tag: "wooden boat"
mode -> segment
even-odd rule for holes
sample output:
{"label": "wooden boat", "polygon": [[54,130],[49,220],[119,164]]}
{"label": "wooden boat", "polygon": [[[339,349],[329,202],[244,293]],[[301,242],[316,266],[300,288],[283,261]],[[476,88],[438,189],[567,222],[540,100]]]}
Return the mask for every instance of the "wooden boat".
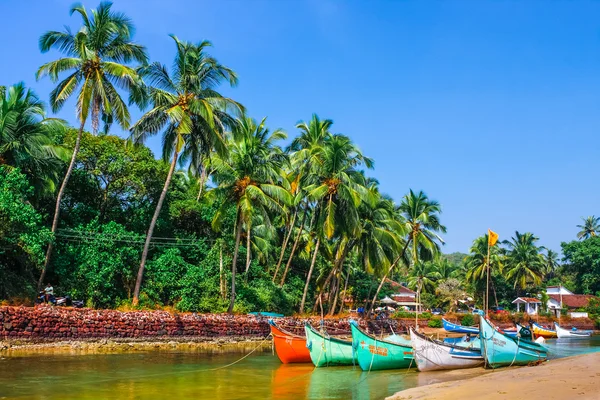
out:
{"label": "wooden boat", "polygon": [[588,330],[580,330],[573,328],[570,330],[560,327],[558,323],[555,323],[555,327],[558,338],[588,338],[592,335],[592,331]]}
{"label": "wooden boat", "polygon": [[531,327],[532,325],[532,330],[535,336],[539,337],[550,338],[556,338],[558,333],[554,330],[549,329],[542,327],[542,326],[532,322]]}
{"label": "wooden boat", "polygon": [[[484,360],[479,346],[467,347],[458,346],[429,338],[411,329],[410,333],[414,355],[413,356],[416,361],[416,365],[419,371],[446,370],[478,367],[484,364]],[[472,339],[473,345],[480,339]]]}
{"label": "wooden boat", "polygon": [[309,352],[311,360],[316,367],[354,365],[355,361],[352,346],[352,342],[336,338],[331,337],[314,329],[308,322],[305,326],[306,340],[306,345]]}
{"label": "wooden boat", "polygon": [[310,363],[311,359],[309,351],[306,346],[306,338],[281,329],[274,321],[270,320],[267,322],[269,323],[276,353],[281,362],[285,364],[290,363]]}
{"label": "wooden boat", "polygon": [[545,361],[547,358],[547,352],[546,348],[539,344],[527,339],[520,337],[512,337],[505,334],[494,326],[485,317],[480,316],[480,336],[482,353],[485,358],[487,367],[494,368],[505,366],[520,365],[527,365],[534,362]]}
{"label": "wooden boat", "polygon": [[412,367],[416,367],[413,357],[412,347],[404,344],[396,343],[382,339],[378,339],[360,329],[355,321],[351,321],[352,337],[353,348],[357,357],[358,363],[362,370],[366,371],[390,369],[399,369]]}
{"label": "wooden boat", "polygon": [[443,326],[444,329],[449,332],[466,334],[470,333],[471,334],[479,334],[479,329],[478,327],[474,327],[464,326],[452,323],[442,318]]}

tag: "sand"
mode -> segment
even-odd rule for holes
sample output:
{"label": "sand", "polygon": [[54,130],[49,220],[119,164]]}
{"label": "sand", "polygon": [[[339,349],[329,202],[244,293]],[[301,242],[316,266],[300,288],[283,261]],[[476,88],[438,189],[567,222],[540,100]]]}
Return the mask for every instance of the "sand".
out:
{"label": "sand", "polygon": [[495,370],[478,377],[418,387],[398,392],[387,400],[421,400],[483,399],[524,400],[547,399],[592,399],[596,400],[600,399],[600,353],[589,354],[550,361],[538,366]]}

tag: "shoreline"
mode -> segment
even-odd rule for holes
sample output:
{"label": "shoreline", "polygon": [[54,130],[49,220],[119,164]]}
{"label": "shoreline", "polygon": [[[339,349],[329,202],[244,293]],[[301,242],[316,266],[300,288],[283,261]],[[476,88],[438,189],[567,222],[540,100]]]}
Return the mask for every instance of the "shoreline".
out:
{"label": "shoreline", "polygon": [[559,359],[555,359],[535,367],[520,367],[507,369],[493,370],[476,377],[417,387],[401,391],[387,398],[386,400],[443,400],[465,398],[472,400],[496,399],[511,400],[516,399],[539,400],[576,398],[580,399],[597,399],[600,391],[600,353],[591,353]]}
{"label": "shoreline", "polygon": [[103,354],[116,354],[155,351],[187,351],[208,353],[237,353],[247,352],[258,348],[259,351],[271,351],[272,341],[270,337],[237,337],[210,338],[196,337],[158,338],[154,337],[146,338],[117,338],[105,339],[99,338],[64,340],[0,340],[0,357],[25,356],[31,356],[45,354],[68,355]]}

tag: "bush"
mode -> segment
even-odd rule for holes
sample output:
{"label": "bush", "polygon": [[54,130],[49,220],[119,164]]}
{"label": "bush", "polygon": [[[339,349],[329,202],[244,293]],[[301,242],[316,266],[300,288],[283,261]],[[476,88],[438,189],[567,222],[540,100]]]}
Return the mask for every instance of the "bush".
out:
{"label": "bush", "polygon": [[441,328],[442,326],[442,322],[440,318],[433,318],[428,321],[428,327],[433,328]]}
{"label": "bush", "polygon": [[461,325],[466,326],[473,326],[475,323],[475,319],[473,315],[471,314],[465,314],[461,320]]}
{"label": "bush", "polygon": [[415,318],[415,314],[416,313],[407,311],[401,310],[397,310],[392,316],[392,318]]}

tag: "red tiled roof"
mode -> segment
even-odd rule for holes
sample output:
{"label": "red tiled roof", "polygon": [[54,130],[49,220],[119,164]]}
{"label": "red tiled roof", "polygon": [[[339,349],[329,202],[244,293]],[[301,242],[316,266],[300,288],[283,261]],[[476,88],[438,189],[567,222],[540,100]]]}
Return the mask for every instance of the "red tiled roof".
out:
{"label": "red tiled roof", "polygon": [[578,294],[566,295],[550,294],[549,297],[560,303],[562,296],[562,300],[563,306],[570,308],[578,308],[587,306],[591,298],[597,298],[596,296],[590,295],[584,295]]}
{"label": "red tiled roof", "polygon": [[526,297],[519,297],[512,302],[514,303],[519,299],[524,301],[527,303],[541,303],[541,301],[540,300],[536,298]]}
{"label": "red tiled roof", "polygon": [[399,283],[386,278],[386,283],[390,285],[393,289],[397,290],[399,294],[416,294],[416,292],[404,286]]}
{"label": "red tiled roof", "polygon": [[395,295],[390,295],[390,296],[394,301],[399,302],[410,302],[414,303],[416,301],[415,297],[409,296],[405,296],[399,295],[401,296]]}

